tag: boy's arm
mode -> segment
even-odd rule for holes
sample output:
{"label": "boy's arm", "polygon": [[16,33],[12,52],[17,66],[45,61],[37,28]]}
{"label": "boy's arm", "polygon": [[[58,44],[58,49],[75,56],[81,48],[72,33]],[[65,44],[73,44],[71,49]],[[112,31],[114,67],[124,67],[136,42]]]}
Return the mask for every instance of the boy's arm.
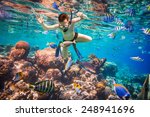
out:
{"label": "boy's arm", "polygon": [[53,30],[58,28],[59,26],[59,24],[51,25],[50,26],[44,23],[44,19],[41,17],[37,17],[37,20],[42,26],[45,30]]}
{"label": "boy's arm", "polygon": [[84,19],[88,19],[88,17],[84,14],[82,12],[79,12],[78,14],[77,12],[77,16],[79,17],[72,19],[72,23],[75,23],[80,21]]}
{"label": "boy's arm", "polygon": [[84,18],[78,17],[73,19],[72,18],[72,23],[75,23],[80,21]]}
{"label": "boy's arm", "polygon": [[46,30],[54,30],[58,28],[59,26],[59,24],[49,25],[48,25],[43,22],[42,24],[41,22],[42,27]]}

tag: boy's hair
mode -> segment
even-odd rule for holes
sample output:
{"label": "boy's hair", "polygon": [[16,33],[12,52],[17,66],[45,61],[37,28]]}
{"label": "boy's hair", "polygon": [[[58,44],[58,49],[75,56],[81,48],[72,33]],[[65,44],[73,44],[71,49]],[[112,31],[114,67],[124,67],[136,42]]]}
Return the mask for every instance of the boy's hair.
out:
{"label": "boy's hair", "polygon": [[58,18],[59,22],[63,22],[65,19],[69,20],[69,16],[67,14],[63,13],[61,14],[60,14]]}

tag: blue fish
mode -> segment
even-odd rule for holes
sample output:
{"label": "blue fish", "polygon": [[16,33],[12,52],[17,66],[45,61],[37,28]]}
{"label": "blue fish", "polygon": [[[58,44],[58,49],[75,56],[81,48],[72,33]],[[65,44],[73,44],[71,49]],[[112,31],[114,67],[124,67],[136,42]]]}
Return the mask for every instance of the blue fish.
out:
{"label": "blue fish", "polygon": [[45,44],[51,48],[56,49],[57,47],[57,45],[55,43],[52,42]]}
{"label": "blue fish", "polygon": [[107,12],[103,18],[103,21],[106,22],[113,22],[114,20],[114,16],[112,14],[108,13]]}
{"label": "blue fish", "polygon": [[113,86],[114,84],[114,90],[117,95],[122,99],[127,100],[130,98],[130,94],[128,90],[122,85],[120,84],[116,84],[114,80]]}
{"label": "blue fish", "polygon": [[125,27],[129,32],[133,32],[134,31],[133,24],[131,20],[129,20],[125,22]]}
{"label": "blue fish", "polygon": [[135,16],[136,14],[136,13],[135,9],[131,8],[130,8],[126,10],[125,13],[130,16]]}
{"label": "blue fish", "polygon": [[59,10],[59,7],[55,1],[52,5],[53,8],[57,10]]}

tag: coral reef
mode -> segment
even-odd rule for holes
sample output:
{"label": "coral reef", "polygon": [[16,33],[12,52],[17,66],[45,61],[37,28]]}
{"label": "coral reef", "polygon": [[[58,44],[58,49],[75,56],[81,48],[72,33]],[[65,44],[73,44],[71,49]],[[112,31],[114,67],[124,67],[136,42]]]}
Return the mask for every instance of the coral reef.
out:
{"label": "coral reef", "polygon": [[47,70],[49,68],[57,68],[61,70],[64,68],[63,59],[61,58],[56,58],[55,55],[55,49],[49,48],[47,48],[43,50],[38,50],[35,55],[36,65],[37,63],[38,67],[43,68],[41,69]]}
{"label": "coral reef", "polygon": [[4,82],[8,80],[12,77],[12,71],[11,70],[13,66],[13,61],[8,59],[9,58],[4,58],[0,57],[0,89],[1,91],[4,87]]}
{"label": "coral reef", "polygon": [[107,77],[105,76],[110,76],[115,77],[118,70],[117,65],[115,63],[111,62],[106,62],[104,66],[101,70],[104,76]]}
{"label": "coral reef", "polygon": [[[118,70],[116,64],[111,62],[105,62],[106,60],[105,58],[101,59],[97,58],[94,54],[89,56],[89,61],[84,61],[73,63],[68,70],[64,72],[65,63],[62,57],[55,58],[55,49],[51,48],[46,48],[42,50],[38,50],[38,47],[30,49],[30,45],[26,42],[20,41],[13,47],[8,47],[10,52],[8,56],[1,55],[0,58],[0,99],[15,100],[46,100],[50,99],[61,100],[119,100],[119,97],[113,92],[112,83],[112,79],[114,79],[116,74]],[[40,81],[44,81],[45,80],[52,80],[54,84],[54,92],[51,94],[46,93],[42,93],[30,88],[30,85],[33,85]],[[138,93],[140,89],[137,89],[137,85],[141,81],[137,81],[136,85],[129,86],[125,85],[131,90],[129,91],[133,93],[132,98],[135,99],[138,97]],[[4,51],[7,47],[1,46],[0,51]],[[35,51],[35,56],[28,56],[31,52],[33,55]],[[135,76],[135,79],[131,79],[133,80],[139,80],[136,78],[141,76]],[[19,80],[13,80],[17,78]],[[17,75],[20,73],[22,75]]]}
{"label": "coral reef", "polygon": [[15,60],[17,60],[26,59],[29,53],[30,47],[30,45],[26,42],[22,41],[20,41],[16,43],[15,47],[12,48],[10,53],[9,54],[9,58]]}

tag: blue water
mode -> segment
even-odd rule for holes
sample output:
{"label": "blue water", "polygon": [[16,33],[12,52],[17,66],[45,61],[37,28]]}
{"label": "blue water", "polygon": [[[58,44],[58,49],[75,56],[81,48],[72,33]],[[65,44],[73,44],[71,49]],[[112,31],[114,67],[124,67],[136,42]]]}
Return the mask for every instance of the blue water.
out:
{"label": "blue water", "polygon": [[[90,54],[94,54],[100,58],[107,58],[107,61],[115,62],[118,66],[119,70],[123,70],[126,65],[129,70],[124,72],[130,72],[130,74],[145,74],[150,73],[150,36],[143,33],[141,29],[144,28],[150,28],[150,11],[147,7],[150,3],[146,0],[139,1],[137,0],[130,1],[130,0],[119,1],[113,0],[106,0],[108,7],[106,12],[114,15],[114,21],[103,22],[103,17],[104,16],[100,15],[99,11],[92,11],[88,9],[88,6],[80,4],[78,10],[84,12],[91,20],[85,20],[80,22],[75,26],[75,30],[79,33],[85,34],[90,36],[94,39],[90,42],[86,43],[79,43],[77,46],[80,51],[84,57],[88,57]],[[58,43],[62,38],[61,32],[53,31],[47,31],[49,32],[44,31],[38,22],[37,22],[34,14],[24,13],[11,7],[5,6],[0,1],[0,10],[5,12],[4,16],[1,11],[0,20],[0,44],[3,45],[13,44],[14,45],[17,41],[22,40],[26,41],[32,46],[37,46],[41,49],[46,48],[46,42],[53,42]],[[115,39],[109,38],[108,34],[114,32],[115,27],[120,25],[116,24],[116,23],[115,19],[121,19],[124,23],[129,20],[131,20],[133,27],[133,31],[123,30],[115,31],[116,35]],[[12,2],[18,3],[24,5],[28,5],[42,9],[40,3],[33,3],[26,0],[22,3],[21,0],[12,0]],[[145,60],[142,62],[134,61],[129,58],[134,56],[138,56]],[[53,24],[57,22],[45,16],[44,15],[45,20],[49,24]],[[125,13],[125,10],[128,10],[129,8],[133,8],[136,14],[132,13]],[[76,56],[74,52],[72,47],[70,47],[71,52]],[[76,17],[74,13],[74,17]],[[137,43],[133,43],[137,41]]]}

